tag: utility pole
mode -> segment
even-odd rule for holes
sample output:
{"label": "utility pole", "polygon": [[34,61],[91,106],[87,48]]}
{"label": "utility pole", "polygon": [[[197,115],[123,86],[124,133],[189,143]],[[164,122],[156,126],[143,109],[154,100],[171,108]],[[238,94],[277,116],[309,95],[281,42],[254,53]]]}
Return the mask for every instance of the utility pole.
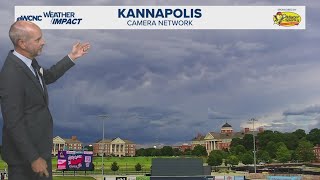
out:
{"label": "utility pole", "polygon": [[254,171],[256,174],[256,148],[255,133],[255,126],[254,125],[255,121],[258,121],[254,118],[252,118],[248,121],[251,123],[252,123],[253,127],[252,131],[253,139],[253,145],[254,151],[253,149],[254,161]]}

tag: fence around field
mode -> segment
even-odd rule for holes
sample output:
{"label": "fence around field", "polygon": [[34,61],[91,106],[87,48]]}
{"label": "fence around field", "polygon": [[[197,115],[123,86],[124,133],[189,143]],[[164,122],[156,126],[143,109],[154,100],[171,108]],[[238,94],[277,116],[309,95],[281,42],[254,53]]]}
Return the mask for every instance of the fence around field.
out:
{"label": "fence around field", "polygon": [[[100,170],[88,171],[67,171],[55,170],[53,171],[53,175],[57,175],[61,176],[66,175],[75,175],[73,176],[82,175],[101,175],[102,173],[101,168]],[[148,171],[143,171],[145,170],[140,171],[136,171],[132,170],[133,171],[127,170],[123,170],[113,171],[105,169],[104,171],[104,175],[141,175],[150,174],[150,170]]]}

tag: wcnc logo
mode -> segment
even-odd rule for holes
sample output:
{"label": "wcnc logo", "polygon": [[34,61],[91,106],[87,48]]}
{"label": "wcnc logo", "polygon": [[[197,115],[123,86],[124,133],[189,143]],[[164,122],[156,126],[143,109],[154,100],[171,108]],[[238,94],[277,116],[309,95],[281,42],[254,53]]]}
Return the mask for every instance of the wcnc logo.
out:
{"label": "wcnc logo", "polygon": [[21,16],[17,18],[17,21],[21,20],[28,21],[42,21],[42,16],[40,15],[21,15]]}
{"label": "wcnc logo", "polygon": [[76,18],[75,16],[75,12],[61,12],[49,11],[47,12],[43,12],[43,15],[21,15],[21,16],[17,18],[17,21],[21,20],[30,21],[41,21],[45,19],[50,19],[50,23],[53,24],[64,24],[68,25],[68,24],[72,25],[79,24],[82,20],[82,18]]}

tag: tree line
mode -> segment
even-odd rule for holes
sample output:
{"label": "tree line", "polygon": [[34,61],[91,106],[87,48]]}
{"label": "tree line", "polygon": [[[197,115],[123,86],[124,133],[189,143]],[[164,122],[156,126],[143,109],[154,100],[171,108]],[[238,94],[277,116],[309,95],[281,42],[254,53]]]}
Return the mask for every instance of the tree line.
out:
{"label": "tree line", "polygon": [[[316,128],[311,130],[307,135],[304,130],[300,129],[293,132],[288,132],[284,133],[277,131],[266,130],[266,131],[258,133],[256,136],[256,153],[257,163],[266,163],[279,162],[283,163],[292,162],[310,162],[315,160],[315,155],[313,151],[313,147],[320,144],[320,129]],[[217,166],[222,164],[224,159],[225,164],[231,166],[236,165],[240,162],[244,164],[254,164],[253,153],[253,134],[245,134],[244,138],[233,138],[229,149],[219,150],[215,150],[210,153],[207,160],[208,164],[213,166]]]}
{"label": "tree line", "polygon": [[[320,143],[320,129],[314,128],[307,134],[304,130],[300,129],[293,132],[283,132],[267,130],[256,135],[256,153],[257,163],[264,163],[279,162],[283,163],[290,162],[310,162],[316,159],[312,148]],[[243,138],[233,138],[229,149],[217,150],[211,151],[209,155],[207,153],[205,147],[198,145],[192,150],[188,149],[183,152],[176,148],[172,148],[171,146],[165,146],[161,149],[151,148],[143,148],[136,150],[136,156],[183,156],[181,155],[200,156],[207,157],[208,165],[215,166],[221,165],[224,161],[226,165],[234,166],[232,165],[238,165],[240,162],[244,164],[253,164],[254,161],[253,156],[253,134],[245,134]]]}
{"label": "tree line", "polygon": [[189,156],[207,156],[207,153],[205,147],[201,146],[196,146],[193,150],[189,149],[187,149],[184,151],[182,151],[178,148],[173,148],[170,146],[164,146],[161,148],[146,148],[137,149],[136,152],[136,156],[176,156],[180,156],[184,155]]}

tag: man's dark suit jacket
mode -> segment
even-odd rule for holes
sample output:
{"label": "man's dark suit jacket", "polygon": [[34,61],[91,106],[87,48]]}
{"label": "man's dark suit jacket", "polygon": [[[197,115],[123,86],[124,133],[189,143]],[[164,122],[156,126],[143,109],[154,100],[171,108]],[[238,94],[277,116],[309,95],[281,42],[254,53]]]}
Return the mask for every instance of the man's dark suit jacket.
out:
{"label": "man's dark suit jacket", "polygon": [[[4,122],[3,124],[2,145],[2,158],[10,165],[24,165],[29,164],[38,158],[41,157],[47,160],[51,158],[51,153],[53,141],[53,120],[48,107],[48,97],[46,87],[42,88],[35,76],[22,60],[18,58],[10,51],[2,68],[0,76],[0,87],[1,109]],[[48,69],[43,71],[43,76],[42,80],[44,85],[55,82],[59,78],[69,69],[75,64],[66,56],[55,65]]]}

